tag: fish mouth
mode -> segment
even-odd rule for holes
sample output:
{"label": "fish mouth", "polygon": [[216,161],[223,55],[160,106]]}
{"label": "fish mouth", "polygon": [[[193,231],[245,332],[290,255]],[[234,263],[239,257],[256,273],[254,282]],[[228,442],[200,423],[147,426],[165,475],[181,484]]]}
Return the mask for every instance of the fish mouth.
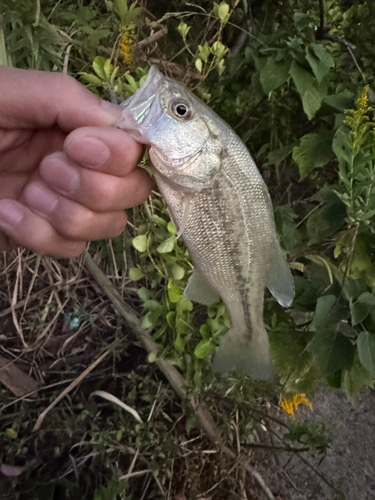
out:
{"label": "fish mouth", "polygon": [[159,119],[162,112],[159,102],[158,95],[161,88],[161,83],[165,78],[154,64],[150,69],[145,83],[130,97],[120,104],[123,109],[122,116],[115,126],[127,131],[137,141],[145,144],[149,144],[147,136],[147,132],[152,125]]}

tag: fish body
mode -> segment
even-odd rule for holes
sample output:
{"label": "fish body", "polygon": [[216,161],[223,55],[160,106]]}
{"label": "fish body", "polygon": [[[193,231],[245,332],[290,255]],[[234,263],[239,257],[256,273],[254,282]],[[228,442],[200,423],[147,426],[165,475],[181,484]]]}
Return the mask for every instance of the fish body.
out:
{"label": "fish body", "polygon": [[122,104],[124,111],[118,126],[129,133],[137,140],[150,146],[150,156],[157,184],[166,202],[173,221],[188,249],[194,264],[194,270],[184,293],[193,301],[210,304],[221,298],[227,306],[231,320],[231,328],[222,339],[214,358],[214,368],[220,372],[241,369],[254,378],[267,379],[272,373],[268,338],[263,321],[264,289],[266,285],[282,306],[289,306],[294,296],[294,282],[276,236],[272,205],[268,190],[251,156],[243,142],[222,119],[180,83],[163,75],[153,65],[146,82],[134,95]]}

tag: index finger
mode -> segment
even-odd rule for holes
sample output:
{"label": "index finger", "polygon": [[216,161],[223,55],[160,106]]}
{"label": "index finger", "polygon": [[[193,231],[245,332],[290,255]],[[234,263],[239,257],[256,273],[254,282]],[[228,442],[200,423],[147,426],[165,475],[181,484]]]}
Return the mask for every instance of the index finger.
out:
{"label": "index finger", "polygon": [[37,71],[0,67],[0,127],[8,129],[47,128],[56,124],[63,130],[67,132],[83,126],[112,126],[121,115],[121,108],[116,105],[103,101],[93,94],[71,76],[62,73]]}

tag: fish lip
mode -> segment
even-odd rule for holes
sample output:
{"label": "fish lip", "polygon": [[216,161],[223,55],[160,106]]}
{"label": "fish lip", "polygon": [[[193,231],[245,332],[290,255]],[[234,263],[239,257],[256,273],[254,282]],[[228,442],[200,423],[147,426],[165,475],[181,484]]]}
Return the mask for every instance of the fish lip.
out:
{"label": "fish lip", "polygon": [[147,121],[151,108],[157,97],[161,87],[158,83],[165,78],[154,64],[150,69],[145,83],[130,97],[120,104],[123,109],[122,116],[115,125],[118,128],[128,131],[137,141],[148,144],[147,135],[147,130],[152,125],[147,123]]}

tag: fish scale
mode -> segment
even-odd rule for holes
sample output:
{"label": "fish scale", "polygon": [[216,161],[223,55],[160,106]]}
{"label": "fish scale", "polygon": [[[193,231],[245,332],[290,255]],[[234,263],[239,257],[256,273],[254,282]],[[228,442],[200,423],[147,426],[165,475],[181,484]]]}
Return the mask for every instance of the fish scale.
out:
{"label": "fish scale", "polygon": [[[156,182],[166,202],[173,221],[182,236],[194,264],[194,270],[184,294],[191,300],[208,304],[221,298],[227,306],[231,320],[231,328],[222,339],[214,358],[214,368],[219,372],[241,370],[255,378],[262,379],[270,378],[271,370],[268,336],[263,322],[264,289],[266,285],[283,306],[290,305],[294,294],[294,282],[276,237],[272,206],[268,190],[249,152],[240,139],[226,123],[181,84],[161,74],[156,68],[152,67],[145,85],[123,104],[124,109],[122,119],[118,126],[129,132],[136,139],[150,146],[150,155]],[[178,116],[177,106],[184,111],[186,115]]]}

